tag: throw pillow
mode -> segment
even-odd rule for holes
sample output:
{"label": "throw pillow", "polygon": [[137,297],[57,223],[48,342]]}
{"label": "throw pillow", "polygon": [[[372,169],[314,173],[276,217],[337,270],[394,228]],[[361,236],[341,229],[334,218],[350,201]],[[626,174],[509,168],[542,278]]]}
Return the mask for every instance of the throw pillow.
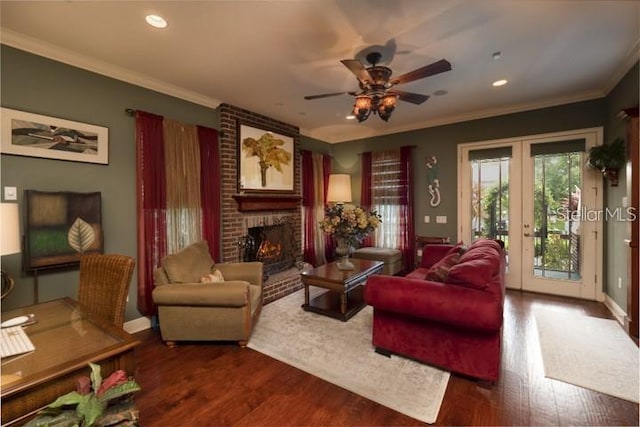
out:
{"label": "throw pillow", "polygon": [[482,258],[464,261],[452,267],[449,272],[448,278],[450,283],[457,285],[468,287],[480,290],[487,288],[489,283],[498,273],[500,266],[499,258],[495,257],[489,258]]}
{"label": "throw pillow", "polygon": [[203,283],[217,283],[224,282],[224,278],[221,272],[217,269],[213,269],[212,272],[206,275],[202,276],[200,282]]}
{"label": "throw pillow", "polygon": [[467,251],[468,247],[461,241],[460,241],[454,245],[447,253],[447,255],[454,253],[457,253],[461,255],[465,253]]}
{"label": "throw pillow", "polygon": [[209,252],[207,241],[200,241],[164,258],[162,265],[171,283],[196,283],[200,282],[201,277],[211,272],[211,268],[214,264]]}
{"label": "throw pillow", "polygon": [[427,280],[444,283],[447,279],[450,268],[457,264],[460,258],[460,254],[458,252],[454,252],[446,255],[440,260],[431,267],[426,273],[425,278]]}

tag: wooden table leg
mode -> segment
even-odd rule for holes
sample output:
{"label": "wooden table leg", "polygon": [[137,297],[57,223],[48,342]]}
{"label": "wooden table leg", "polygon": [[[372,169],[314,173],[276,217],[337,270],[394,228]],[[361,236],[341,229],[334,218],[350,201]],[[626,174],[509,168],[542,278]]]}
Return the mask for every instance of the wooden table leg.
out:
{"label": "wooden table leg", "polygon": [[305,305],[308,306],[309,304],[309,286],[308,284],[304,284],[305,296]]}
{"label": "wooden table leg", "polygon": [[340,298],[340,312],[343,316],[346,314],[347,308],[347,296],[346,292],[342,292]]}

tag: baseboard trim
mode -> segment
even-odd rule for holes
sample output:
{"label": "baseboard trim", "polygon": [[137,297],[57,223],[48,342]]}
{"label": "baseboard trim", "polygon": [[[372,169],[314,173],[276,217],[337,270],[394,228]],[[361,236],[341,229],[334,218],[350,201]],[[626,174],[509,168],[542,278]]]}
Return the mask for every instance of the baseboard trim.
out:
{"label": "baseboard trim", "polygon": [[122,328],[127,332],[131,334],[139,332],[151,328],[151,320],[146,317],[141,317],[125,322]]}
{"label": "baseboard trim", "polygon": [[619,323],[624,327],[625,325],[626,312],[612,299],[609,295],[605,294],[604,304],[610,311]]}

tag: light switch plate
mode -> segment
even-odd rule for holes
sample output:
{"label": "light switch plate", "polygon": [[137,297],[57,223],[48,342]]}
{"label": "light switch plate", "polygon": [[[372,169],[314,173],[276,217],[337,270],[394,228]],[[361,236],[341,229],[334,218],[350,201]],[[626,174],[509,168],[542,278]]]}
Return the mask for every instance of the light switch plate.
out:
{"label": "light switch plate", "polygon": [[430,217],[429,215],[425,215],[424,218],[424,223],[430,223]]}
{"label": "light switch plate", "polygon": [[447,222],[447,217],[445,216],[436,216],[436,223],[441,224],[446,224]]}
{"label": "light switch plate", "polygon": [[18,188],[14,187],[5,186],[4,189],[4,199],[8,201],[9,200],[13,200],[13,201],[17,200],[17,189]]}

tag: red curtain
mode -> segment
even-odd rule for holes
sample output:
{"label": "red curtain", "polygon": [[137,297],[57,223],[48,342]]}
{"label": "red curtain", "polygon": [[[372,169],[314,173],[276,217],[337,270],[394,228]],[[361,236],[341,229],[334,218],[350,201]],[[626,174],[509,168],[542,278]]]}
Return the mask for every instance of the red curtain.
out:
{"label": "red curtain", "polygon": [[[138,292],[137,307],[140,313],[146,316],[153,316],[157,314],[157,307],[153,304],[152,293],[154,287],[153,270],[159,266],[162,260],[167,254],[167,227],[166,214],[167,198],[166,194],[167,180],[165,169],[165,157],[163,123],[164,117],[141,111],[136,111],[136,160],[138,248]],[[200,194],[202,222],[201,237],[208,241],[211,254],[214,260],[220,261],[220,211],[220,156],[218,144],[218,132],[214,129],[198,126],[197,130],[200,153]]]}
{"label": "red curtain", "polygon": [[304,230],[303,257],[304,261],[313,264],[315,263],[316,254],[315,252],[314,237],[316,230],[316,225],[314,221],[313,208],[313,204],[315,196],[313,178],[314,174],[313,167],[312,152],[307,150],[302,150],[302,203],[304,215]]}
{"label": "red curtain", "polygon": [[221,210],[220,163],[220,154],[218,142],[218,131],[214,129],[201,126],[197,126],[200,150],[201,178],[201,186],[202,230],[203,239],[209,243],[209,251],[214,261],[221,262],[221,250],[220,246],[221,238],[221,231],[220,214]]}
{"label": "red curtain", "polygon": [[153,303],[152,297],[153,283],[153,270],[166,254],[166,221],[165,210],[166,204],[163,132],[163,117],[140,111],[136,113],[136,160],[137,202],[138,254],[138,290],[137,307],[140,313],[146,316],[151,316],[157,314],[157,309]]}
{"label": "red curtain", "polygon": [[403,219],[400,230],[401,236],[399,249],[403,252],[403,259],[406,267],[413,267],[415,254],[414,246],[415,238],[414,223],[413,180],[412,178],[413,174],[411,156],[413,146],[405,146],[400,149],[401,166],[400,189],[401,218]]}
{"label": "red curtain", "polygon": [[[365,152],[361,154],[362,171],[361,184],[361,207],[367,211],[371,211],[372,204],[371,187],[372,179],[371,175],[372,171],[372,159],[371,152]],[[373,236],[369,235],[363,240],[362,247],[373,246]]]}

